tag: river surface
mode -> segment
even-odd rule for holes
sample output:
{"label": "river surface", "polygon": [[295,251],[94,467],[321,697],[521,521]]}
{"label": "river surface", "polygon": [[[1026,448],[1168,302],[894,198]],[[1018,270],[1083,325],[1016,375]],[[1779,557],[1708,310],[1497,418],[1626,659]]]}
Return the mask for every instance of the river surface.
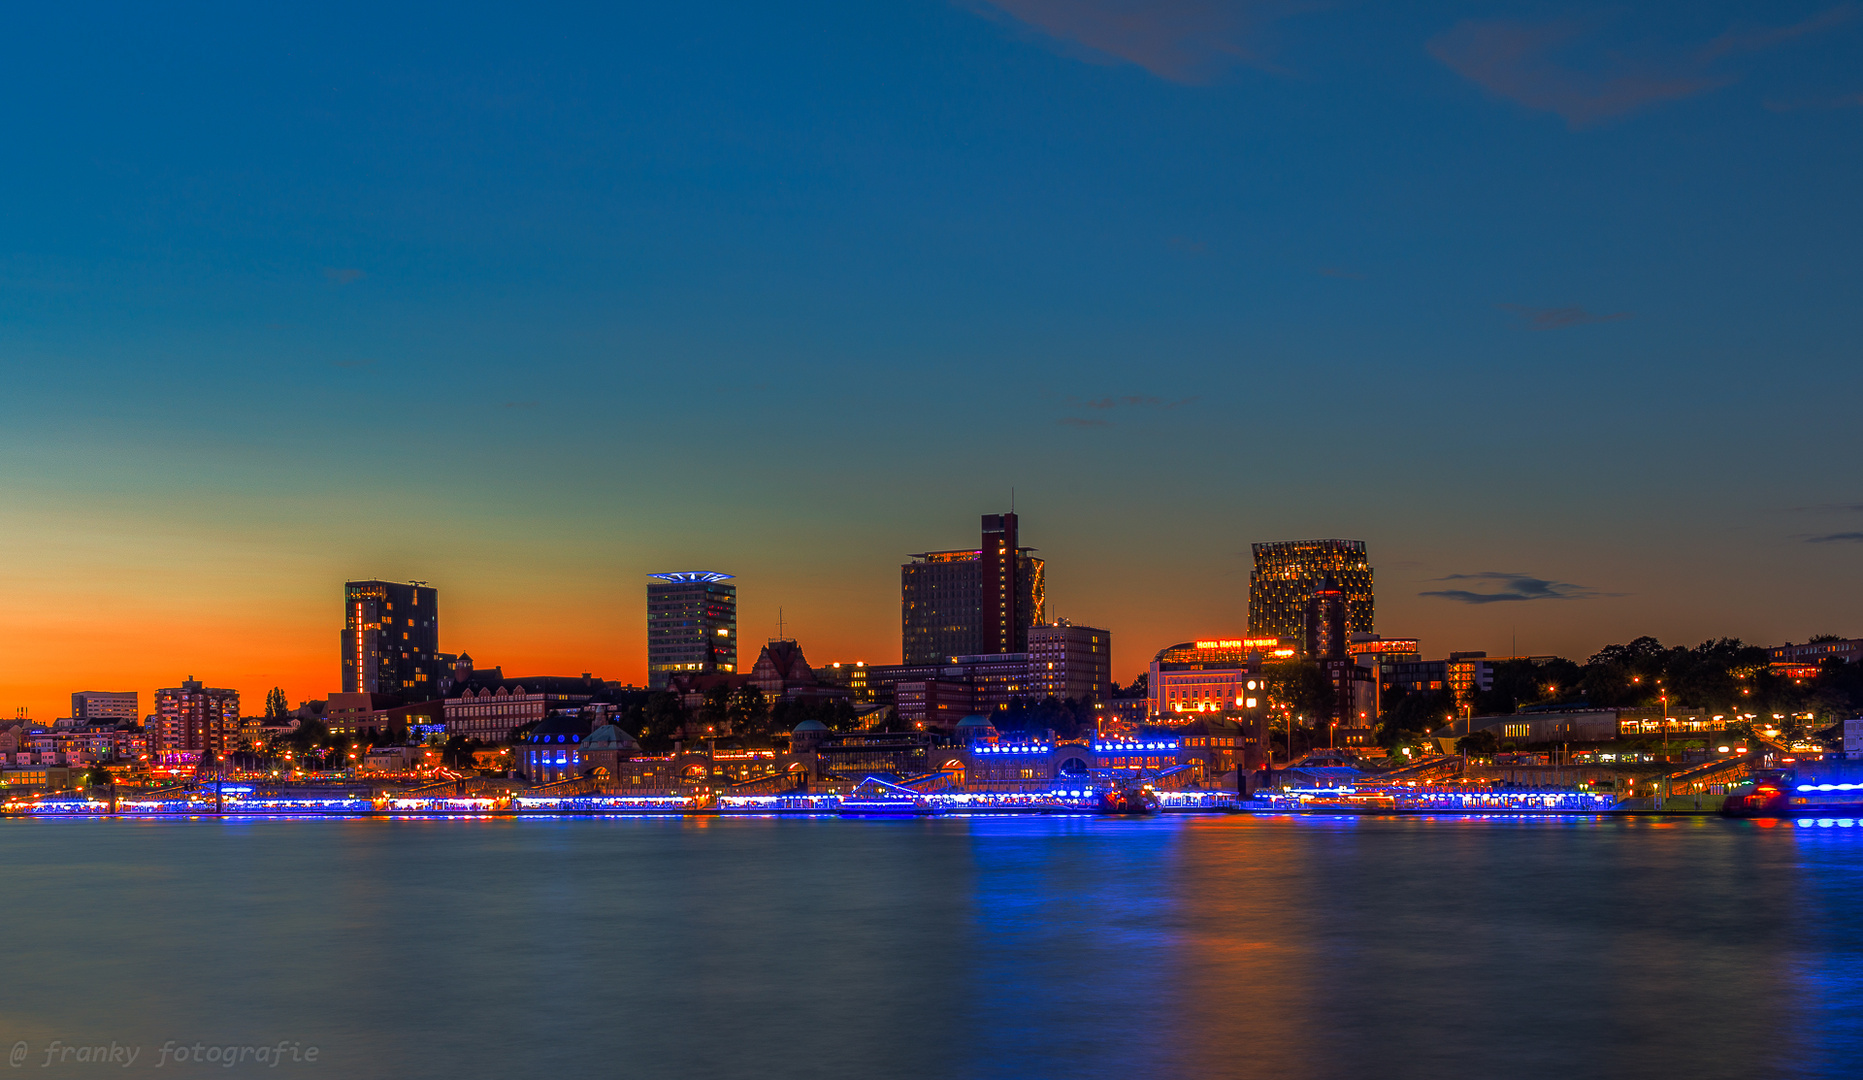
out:
{"label": "river surface", "polygon": [[1312,1078],[1832,1077],[1863,1076],[1863,828],[1688,819],[1297,818],[1236,816],[1149,819],[1036,818],[875,821],[745,819],[1,821],[0,1047],[24,1075],[860,1078],[1237,1077]]}

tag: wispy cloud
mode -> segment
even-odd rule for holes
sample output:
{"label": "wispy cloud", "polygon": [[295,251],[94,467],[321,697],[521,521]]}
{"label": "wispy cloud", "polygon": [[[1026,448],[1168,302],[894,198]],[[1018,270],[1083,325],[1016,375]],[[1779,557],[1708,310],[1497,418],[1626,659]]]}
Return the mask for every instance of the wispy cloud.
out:
{"label": "wispy cloud", "polygon": [[1454,71],[1492,93],[1534,109],[1553,112],[1578,129],[1658,103],[1690,97],[1737,82],[1741,76],[1725,63],[1736,56],[1760,52],[1842,25],[1855,15],[1856,7],[1846,2],[1795,24],[1776,27],[1731,28],[1707,42],[1637,55],[1606,48],[1596,40],[1606,20],[1569,18],[1538,22],[1512,19],[1466,20],[1431,39],[1426,46],[1431,55]]}
{"label": "wispy cloud", "polygon": [[1810,110],[1828,110],[1858,108],[1863,108],[1863,93],[1852,93],[1831,97],[1792,100],[1768,99],[1762,103],[1767,110],[1780,113]]}
{"label": "wispy cloud", "polygon": [[1848,513],[1858,513],[1863,512],[1863,503],[1833,503],[1831,504],[1818,504],[1789,508],[1795,512],[1810,512],[1827,513],[1831,512]]}
{"label": "wispy cloud", "polygon": [[1442,598],[1468,604],[1544,600],[1583,599],[1612,595],[1574,584],[1541,579],[1528,574],[1512,572],[1479,572],[1462,574],[1451,574],[1435,580],[1447,582],[1462,581],[1487,584],[1494,587],[1487,591],[1477,591],[1466,589],[1447,589],[1420,592],[1418,596]]}
{"label": "wispy cloud", "polygon": [[1112,426],[1112,421],[1102,418],[1064,417],[1057,422],[1061,425],[1082,428],[1100,428]]}
{"label": "wispy cloud", "polygon": [[326,267],[323,271],[324,276],[329,280],[339,285],[346,285],[366,276],[363,270],[355,268],[342,268]]}
{"label": "wispy cloud", "polygon": [[1846,542],[1863,543],[1863,532],[1840,532],[1808,537],[1806,542],[1815,543],[1841,543]]}
{"label": "wispy cloud", "polygon": [[1511,312],[1523,320],[1530,329],[1538,331],[1550,330],[1585,324],[1620,321],[1630,318],[1631,314],[1627,312],[1596,314],[1577,306],[1550,308],[1539,308],[1504,303],[1496,305],[1500,309]]}
{"label": "wispy cloud", "polygon": [[1206,84],[1236,65],[1272,68],[1259,35],[1265,26],[1308,5],[1278,0],[959,0],[984,15],[1006,15],[1068,47],[1073,54],[1091,63],[1133,63],[1161,79],[1186,84]]}

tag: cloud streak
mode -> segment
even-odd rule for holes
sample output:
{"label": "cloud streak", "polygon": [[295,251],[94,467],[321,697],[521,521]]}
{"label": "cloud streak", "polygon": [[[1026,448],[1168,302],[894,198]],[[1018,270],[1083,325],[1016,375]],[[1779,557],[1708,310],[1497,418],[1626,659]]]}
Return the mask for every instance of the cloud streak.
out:
{"label": "cloud streak", "polygon": [[365,276],[364,271],[356,268],[344,268],[326,267],[323,271],[324,277],[338,285],[347,285]]}
{"label": "cloud streak", "polygon": [[1418,596],[1440,598],[1473,605],[1501,602],[1584,599],[1610,595],[1579,585],[1542,579],[1524,573],[1492,571],[1449,575],[1435,580],[1447,582],[1462,581],[1488,584],[1496,587],[1487,592],[1465,589],[1452,589],[1425,591]]}
{"label": "cloud streak", "polygon": [[1863,532],[1840,532],[1809,537],[1806,542],[1815,543],[1863,543]]}
{"label": "cloud streak", "polygon": [[1007,16],[1061,44],[1080,60],[1103,64],[1131,63],[1166,81],[1192,85],[1211,83],[1229,68],[1241,65],[1273,70],[1258,36],[1264,26],[1296,10],[1295,4],[1270,0],[971,0],[966,6],[986,16]]}
{"label": "cloud streak", "polygon": [[1596,314],[1577,306],[1550,308],[1538,308],[1515,304],[1502,303],[1495,306],[1519,316],[1531,330],[1540,331],[1558,329],[1579,325],[1619,321],[1630,318],[1631,314],[1627,312]]}
{"label": "cloud streak", "polygon": [[1669,51],[1669,55],[1633,55],[1602,47],[1594,40],[1604,21],[1598,18],[1531,21],[1512,19],[1465,20],[1429,40],[1426,51],[1447,67],[1491,93],[1533,109],[1556,113],[1575,130],[1661,103],[1693,96],[1739,82],[1740,74],[1724,66],[1730,59],[1771,49],[1849,22],[1857,9],[1848,2],[1788,26],[1729,29],[1706,43]]}

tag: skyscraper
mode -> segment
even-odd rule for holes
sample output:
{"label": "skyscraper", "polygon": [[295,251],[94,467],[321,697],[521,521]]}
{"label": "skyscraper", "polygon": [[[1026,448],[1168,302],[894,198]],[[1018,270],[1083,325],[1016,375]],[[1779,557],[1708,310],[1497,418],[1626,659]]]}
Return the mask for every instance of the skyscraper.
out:
{"label": "skyscraper", "polygon": [[735,585],[728,584],[733,575],[712,571],[686,571],[648,574],[652,580],[647,587],[647,624],[649,688],[663,690],[675,674],[736,674],[738,657]]}
{"label": "skyscraper", "polygon": [[1280,638],[1308,647],[1308,613],[1315,591],[1328,583],[1343,593],[1346,635],[1373,632],[1373,576],[1363,541],[1338,539],[1253,543],[1254,566],[1249,585],[1248,636],[1252,638]]}
{"label": "skyscraper", "polygon": [[407,583],[368,580],[346,582],[345,625],[341,637],[341,692],[395,694],[408,703],[442,697],[441,680],[450,674],[452,658],[438,653],[437,590],[418,582]]}
{"label": "skyscraper", "polygon": [[925,552],[910,556],[913,561],[902,566],[902,651],[904,664],[940,663],[950,657],[1028,651],[1028,628],[1045,620],[1045,562],[1029,554],[1036,549],[1019,546],[1017,514],[983,515],[980,548]]}

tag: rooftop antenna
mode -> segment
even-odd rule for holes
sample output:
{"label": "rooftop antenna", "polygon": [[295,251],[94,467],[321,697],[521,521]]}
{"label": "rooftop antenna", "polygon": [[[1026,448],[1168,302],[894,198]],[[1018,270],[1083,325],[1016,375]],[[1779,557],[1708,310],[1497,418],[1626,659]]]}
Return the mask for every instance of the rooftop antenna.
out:
{"label": "rooftop antenna", "polygon": [[779,632],[778,641],[787,640],[784,636],[784,626],[783,609],[779,604]]}
{"label": "rooftop antenna", "polygon": [[1015,489],[1012,485],[1011,513],[1015,513]]}

